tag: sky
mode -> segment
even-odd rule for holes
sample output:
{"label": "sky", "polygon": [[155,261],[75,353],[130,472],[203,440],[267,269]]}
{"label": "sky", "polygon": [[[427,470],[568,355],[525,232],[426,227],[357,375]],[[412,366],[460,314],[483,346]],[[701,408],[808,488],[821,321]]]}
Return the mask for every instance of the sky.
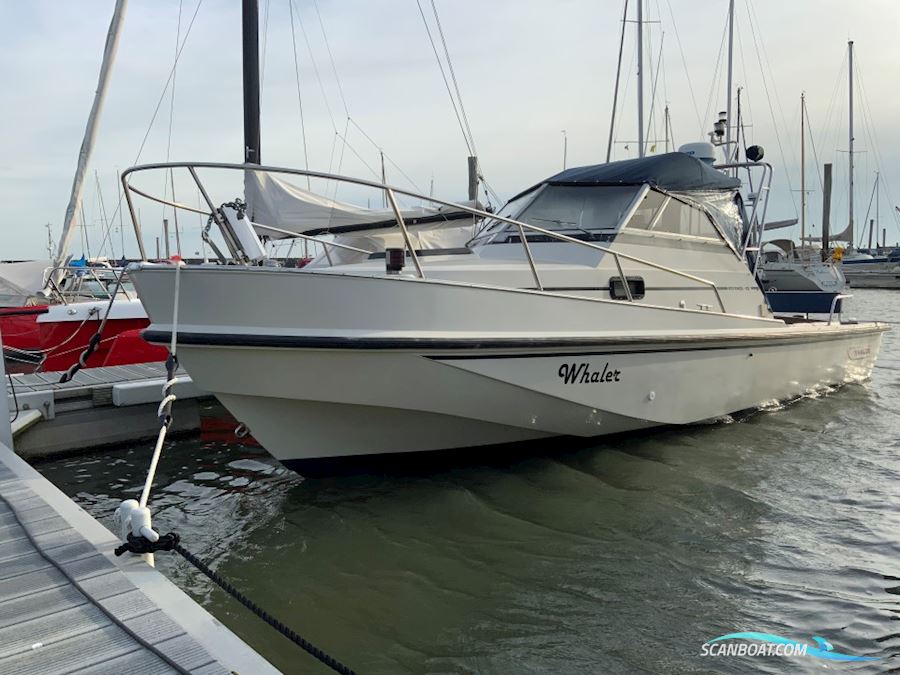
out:
{"label": "sky", "polygon": [[[415,0],[292,0],[260,0],[262,55],[262,158],[266,164],[316,169],[371,179],[380,171],[380,151],[385,152],[388,183],[426,193],[452,200],[465,199],[467,149]],[[805,91],[812,134],[807,140],[808,223],[815,234],[822,218],[818,163],[834,162],[833,229],[847,222],[847,40],[856,41],[856,222],[865,219],[876,170],[882,170],[881,221],[891,243],[900,239],[893,205],[900,203],[900,89],[895,85],[900,66],[900,4],[893,0],[736,0],[734,87],[740,87],[747,138],[763,147],[776,168],[768,219],[798,218],[800,198],[800,94]],[[562,169],[564,154],[568,167],[605,162],[622,17],[623,0],[435,0],[483,173],[501,200]],[[72,253],[136,254],[134,235],[127,214],[119,224],[116,173],[136,163],[175,160],[242,162],[241,39],[240,0],[196,0],[130,0],[84,196],[85,228],[75,236]],[[0,142],[0,194],[4,215],[0,227],[0,260],[46,256],[48,222],[54,239],[59,235],[98,73],[114,0],[0,0],[0,22],[9,28],[0,42]],[[664,152],[663,110],[668,104],[675,144],[704,140],[726,98],[723,43],[728,0],[645,0],[645,99],[652,150]],[[636,156],[635,24],[627,24],[613,159]],[[162,213],[148,204],[140,208],[147,241],[160,234]],[[200,218],[182,216],[185,249],[199,249]],[[240,195],[236,184],[210,177],[217,203]],[[183,44],[174,77],[174,102],[169,82],[179,34]],[[430,0],[420,1],[435,38],[439,41]],[[147,175],[140,184],[161,192],[165,178]],[[196,200],[178,179],[175,189],[185,202]],[[340,193],[337,197],[369,204],[363,194]]]}

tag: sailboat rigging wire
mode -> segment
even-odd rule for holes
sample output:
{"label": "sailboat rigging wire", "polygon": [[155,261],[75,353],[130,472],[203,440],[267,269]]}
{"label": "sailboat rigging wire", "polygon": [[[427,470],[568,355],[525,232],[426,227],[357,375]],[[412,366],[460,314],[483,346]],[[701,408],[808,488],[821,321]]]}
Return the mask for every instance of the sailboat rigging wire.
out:
{"label": "sailboat rigging wire", "polygon": [[[704,115],[704,120],[710,120],[713,112],[713,106],[717,96],[716,93],[719,89],[722,61],[728,34],[728,19],[726,15],[726,18],[722,34],[720,45],[717,56],[716,65],[713,74],[707,99],[707,105]],[[701,136],[706,132],[703,125],[701,128]],[[728,120],[729,125],[732,120]]]}
{"label": "sailboat rigging wire", "polygon": [[[763,33],[758,30],[759,22],[751,0],[746,0],[746,4],[749,22],[763,81],[764,88],[768,101],[773,124],[773,128],[781,157],[784,166],[788,166],[778,128],[767,83],[766,72],[763,67],[763,58],[768,69],[768,76],[771,80],[775,103],[781,115],[781,121],[785,128],[793,128],[787,125],[787,119],[775,83],[774,71],[768,58],[768,53],[763,42]],[[790,172],[785,171],[784,175],[795,214],[799,218],[799,211],[791,181]],[[794,135],[788,134],[787,144],[795,166],[798,164],[796,150],[792,143]]]}
{"label": "sailboat rigging wire", "polygon": [[[821,170],[821,166],[815,142],[814,134],[809,132],[808,137],[809,137],[813,154],[820,190],[824,191],[824,185]],[[804,106],[805,110],[806,125],[809,130],[813,128],[809,119],[808,106]]]}
{"label": "sailboat rigging wire", "polygon": [[413,179],[403,171],[403,170],[369,135],[352,117],[349,117],[350,124],[352,124],[363,136],[367,140],[372,144],[374,148],[384,154],[384,158],[414,187],[417,192],[423,192],[417,185]]}
{"label": "sailboat rigging wire", "polygon": [[[178,18],[177,22],[175,48],[175,61],[173,64],[173,71],[170,101],[169,121],[167,138],[166,157],[166,163],[170,159],[175,106],[177,57],[178,47],[180,43],[180,39],[183,5],[183,0],[179,0]],[[178,209],[173,207],[173,218],[176,237],[176,249],[179,256],[181,255],[180,244],[180,239],[178,219]],[[174,177],[174,169],[170,169],[169,174],[169,179],[171,186],[172,202],[176,201]],[[164,185],[164,197],[165,199],[166,191],[166,186]],[[165,215],[165,204],[163,207],[163,218]],[[168,240],[166,244],[168,249]]]}
{"label": "sailboat rigging wire", "polygon": [[81,225],[82,232],[85,240],[87,253],[89,258],[91,258],[90,241],[89,237],[89,233],[87,229],[87,222],[84,209],[84,205],[83,200],[80,205]]}
{"label": "sailboat rigging wire", "polygon": [[[168,90],[170,84],[174,77],[175,69],[188,39],[200,8],[205,0],[198,0],[198,2],[191,19],[186,30],[183,41],[177,51],[175,61],[166,81],[151,118],[132,165],[137,164],[143,151]],[[120,213],[125,192],[121,192],[116,209],[113,215],[113,220]]]}
{"label": "sailboat rigging wire", "polygon": [[467,134],[462,118],[452,91],[434,40],[423,9],[420,0],[416,0],[426,33],[431,44],[433,52],[443,80],[462,134],[468,151],[470,155],[475,155],[474,149]]}
{"label": "sailboat rigging wire", "polygon": [[[750,26],[764,90],[766,94],[768,106],[773,125],[773,129],[783,166],[788,166],[781,138],[778,129],[778,122],[772,102],[772,97],[769,90],[768,81],[763,63],[764,46],[760,47],[762,38],[757,36],[757,22],[754,22],[751,1],[747,0],[748,16]],[[789,172],[784,172],[785,179],[795,215],[799,217],[799,211],[792,185]],[[771,66],[769,65],[770,78],[775,79],[771,74]],[[780,108],[780,103],[777,98],[777,89],[776,91],[776,100]],[[782,109],[782,117],[784,122],[785,117]],[[766,56],[766,64],[768,60]]]}
{"label": "sailboat rigging wire", "polygon": [[[874,123],[871,112],[868,95],[863,82],[858,52],[855,54],[857,62],[857,66],[855,72],[859,90],[863,113],[863,125],[870,143],[879,173],[883,179],[885,175],[880,146],[877,136],[877,128]],[[890,190],[890,181],[885,180],[885,190],[890,203],[895,205]],[[900,230],[900,216],[896,209],[891,209],[892,217]]]}
{"label": "sailboat rigging wire", "polygon": [[344,108],[345,114],[349,117],[350,113],[338,73],[333,55],[318,5],[317,0],[313,0],[313,5],[316,13],[327,51],[337,87]]}
{"label": "sailboat rigging wire", "polygon": [[[101,222],[105,229],[104,242],[109,238],[111,258],[115,256],[111,235],[111,222],[107,218],[98,171],[95,168],[95,179],[97,195],[99,206]],[[102,255],[103,247],[102,243],[97,255]]]}
{"label": "sailboat rigging wire", "polygon": [[[649,113],[649,119],[653,121],[653,136],[650,135],[651,126],[649,122],[648,123],[646,138],[653,138],[654,146],[658,141],[658,135],[654,117],[655,113],[657,88],[660,71],[663,52],[663,45],[665,33],[664,30],[661,34],[658,59],[655,74],[652,75],[653,81],[651,92],[651,103]],[[652,58],[651,60],[651,72],[652,70]]]}
{"label": "sailboat rigging wire", "polygon": [[443,30],[436,5],[435,0],[431,0],[431,4],[436,24],[453,84],[463,121],[471,143],[473,154],[477,156],[477,151],[475,141],[464,105],[460,90]]}
{"label": "sailboat rigging wire", "polygon": [[[750,81],[747,71],[747,65],[743,45],[743,40],[741,31],[736,31],[739,52],[742,72],[744,80],[744,87],[742,91],[741,108],[742,106],[741,117],[742,128],[740,130],[746,157],[746,148],[753,143],[748,143],[746,128],[752,128],[753,124],[753,120],[752,107],[750,101],[750,96],[747,87]],[[749,122],[744,121],[745,118],[749,118]]]}
{"label": "sailboat rigging wire", "polygon": [[[613,134],[613,139],[617,139],[621,123],[621,114],[618,114],[622,112],[628,95],[630,85],[632,81],[632,75],[637,61],[636,49],[632,52],[630,52],[628,64],[628,70],[624,79],[624,87],[622,93],[618,111],[615,120],[615,128]],[[630,141],[623,142],[614,140],[612,144],[624,144],[626,150],[629,148]]]}
{"label": "sailboat rigging wire", "polygon": [[627,24],[627,13],[629,0],[624,0],[624,5],[618,55],[616,75],[612,108],[610,121],[610,125],[606,157],[606,162],[609,163],[611,159],[617,108],[621,69],[625,35]]}
{"label": "sailboat rigging wire", "polygon": [[[308,170],[309,165],[307,139],[305,125],[302,99],[298,57],[297,54],[295,32],[293,10],[293,2],[288,1],[289,8],[293,54],[297,94],[301,129],[301,135],[304,163],[304,168]],[[307,175],[307,188],[310,189],[310,179]]]}
{"label": "sailboat rigging wire", "polygon": [[682,43],[680,38],[670,0],[666,0],[667,5],[680,54],[683,67],[687,81],[693,108],[698,123],[699,133],[702,137],[705,131],[705,125],[699,114],[699,110],[690,75],[690,71],[687,65]]}
{"label": "sailboat rigging wire", "polygon": [[299,11],[294,3],[294,0],[289,0],[293,8],[293,13],[296,14],[296,21],[299,26],[310,57],[310,61],[314,71],[324,102],[327,111],[334,130],[338,132],[338,126],[329,101],[319,69],[311,48],[311,44]]}

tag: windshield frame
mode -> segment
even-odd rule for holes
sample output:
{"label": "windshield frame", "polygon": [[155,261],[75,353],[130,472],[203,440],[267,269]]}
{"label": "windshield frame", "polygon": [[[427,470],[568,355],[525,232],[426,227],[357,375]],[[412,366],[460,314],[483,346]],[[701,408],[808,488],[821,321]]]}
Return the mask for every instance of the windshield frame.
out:
{"label": "windshield frame", "polygon": [[[546,190],[553,187],[575,187],[579,189],[614,188],[629,188],[634,190],[634,195],[624,210],[623,214],[613,227],[593,230],[576,226],[560,230],[560,233],[577,239],[584,238],[589,241],[601,240],[605,237],[614,237],[632,217],[646,194],[651,189],[649,184],[633,185],[579,185],[544,183],[525,193],[521,193],[502,208],[497,214],[521,222],[525,225],[529,224],[520,218]],[[517,241],[495,241],[500,236],[511,231],[515,237],[519,236],[515,225],[497,220],[491,220],[467,243],[467,247],[495,244],[512,243],[521,243]],[[505,214],[502,212],[515,202],[527,198],[514,213]],[[525,230],[526,239],[541,238],[548,236],[538,232]],[[500,226],[493,232],[488,232],[496,224]],[[541,225],[534,225],[546,229],[552,229]]]}

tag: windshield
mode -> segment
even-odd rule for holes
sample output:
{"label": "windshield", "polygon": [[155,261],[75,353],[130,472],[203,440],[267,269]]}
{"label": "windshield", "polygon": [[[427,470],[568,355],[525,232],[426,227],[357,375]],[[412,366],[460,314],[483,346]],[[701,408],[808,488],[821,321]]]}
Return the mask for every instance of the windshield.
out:
{"label": "windshield", "polygon": [[[640,188],[632,186],[579,186],[547,185],[535,195],[530,193],[508,204],[500,214],[531,225],[577,238],[598,239],[616,232]],[[515,226],[494,220],[477,239],[477,243],[503,243],[519,239],[518,231]],[[529,238],[543,236],[538,233],[529,233]]]}

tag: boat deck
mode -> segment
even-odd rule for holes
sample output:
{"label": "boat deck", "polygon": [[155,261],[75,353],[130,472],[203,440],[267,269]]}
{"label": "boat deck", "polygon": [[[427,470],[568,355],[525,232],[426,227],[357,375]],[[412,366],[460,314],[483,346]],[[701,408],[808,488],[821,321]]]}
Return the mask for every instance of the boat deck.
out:
{"label": "boat deck", "polygon": [[277,673],[273,667],[150,566],[134,555],[116,559],[111,552],[118,543],[115,537],[6,447],[0,444],[0,675],[71,673],[193,673],[207,675],[232,673]]}

